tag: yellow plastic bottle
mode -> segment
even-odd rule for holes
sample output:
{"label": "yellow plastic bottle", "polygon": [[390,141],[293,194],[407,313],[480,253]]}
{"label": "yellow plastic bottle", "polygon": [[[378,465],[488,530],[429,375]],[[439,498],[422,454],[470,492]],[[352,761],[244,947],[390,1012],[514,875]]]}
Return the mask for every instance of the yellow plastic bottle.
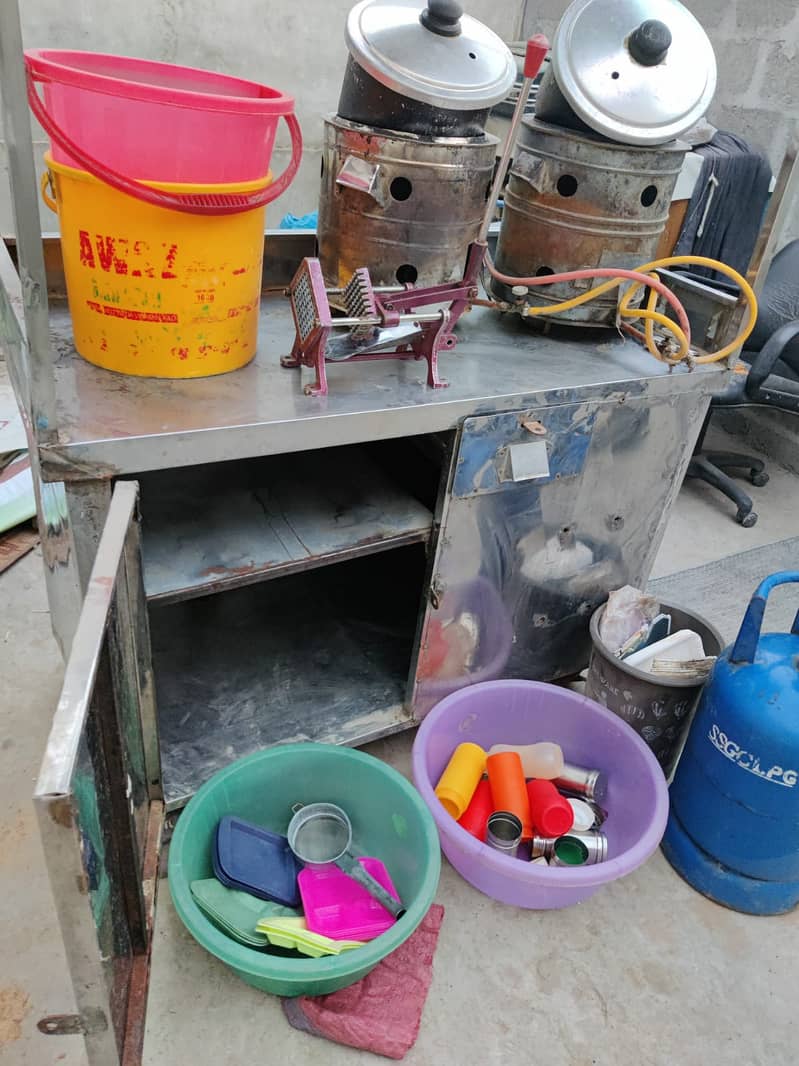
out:
{"label": "yellow plastic bottle", "polygon": [[473,743],[466,742],[459,745],[455,750],[435,789],[436,796],[450,815],[457,820],[465,811],[486,768],[486,752],[479,746]]}

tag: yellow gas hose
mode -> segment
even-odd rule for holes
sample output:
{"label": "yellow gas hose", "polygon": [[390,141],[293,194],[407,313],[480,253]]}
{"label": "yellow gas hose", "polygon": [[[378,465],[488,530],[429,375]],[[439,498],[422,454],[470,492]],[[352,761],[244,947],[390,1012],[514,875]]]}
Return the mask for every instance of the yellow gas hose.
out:
{"label": "yellow gas hose", "polygon": [[[750,285],[736,270],[721,262],[704,256],[684,255],[660,259],[636,268],[637,273],[650,273],[658,269],[679,265],[695,265],[707,267],[724,274],[739,286],[747,302],[748,314],[744,325],[736,338],[717,352],[695,357],[693,361],[698,364],[714,363],[723,359],[744,344],[754,328],[758,311],[757,299]],[[657,314],[652,309],[656,299],[655,290],[650,290],[650,296],[644,313],[639,316],[645,319],[647,349],[657,358],[670,363],[677,363],[685,356],[681,353],[674,357],[663,357],[655,347],[651,315]],[[625,317],[629,317],[629,303],[643,283],[634,282],[621,298],[618,311]],[[659,316],[664,320],[659,323],[671,331],[682,344],[677,325],[665,316]]]}
{"label": "yellow gas hose", "polygon": [[[620,301],[618,310],[621,317],[632,320],[643,319],[645,323],[645,340],[648,351],[658,360],[674,365],[685,359],[689,351],[689,343],[685,333],[672,319],[654,310],[658,294],[656,289],[651,287],[646,306],[641,308],[630,308],[630,302],[645,282],[641,280],[632,283]],[[683,255],[660,259],[635,268],[635,273],[655,278],[656,269],[680,265],[699,265],[721,272],[738,285],[746,300],[748,311],[746,322],[736,338],[717,352],[694,357],[692,362],[700,364],[716,362],[725,358],[745,342],[754,328],[758,310],[756,297],[750,285],[737,271],[723,263],[707,257],[690,255]],[[567,311],[590,301],[624,282],[624,277],[616,277],[561,303],[539,307],[527,306],[523,312],[524,316],[549,315]],[[658,349],[655,343],[653,326],[655,322],[670,332],[679,344],[678,352],[673,356],[664,356]],[[535,279],[536,285],[552,284],[566,279],[566,275],[555,274]],[[488,268],[496,276],[497,272],[489,259]],[[534,279],[509,279],[525,283]]]}
{"label": "yellow gas hose", "polygon": [[[646,334],[644,338],[647,348],[654,357],[661,361],[676,364],[683,360],[688,353],[690,345],[687,336],[676,322],[654,309],[658,294],[657,290],[650,286],[648,302],[646,308],[629,308],[630,294],[636,291],[643,286],[643,282],[634,282],[619,303],[619,315],[632,320],[644,319],[646,324]],[[528,305],[522,313],[525,317],[564,312],[582,304],[589,302],[627,280],[623,277],[613,279],[589,290],[585,293],[557,304],[538,307]],[[654,340],[653,324],[655,321],[669,331],[679,343],[679,349],[674,357],[664,357],[658,350]],[[636,268],[636,273],[645,273],[642,269]],[[657,275],[652,272],[648,275],[656,279]]]}

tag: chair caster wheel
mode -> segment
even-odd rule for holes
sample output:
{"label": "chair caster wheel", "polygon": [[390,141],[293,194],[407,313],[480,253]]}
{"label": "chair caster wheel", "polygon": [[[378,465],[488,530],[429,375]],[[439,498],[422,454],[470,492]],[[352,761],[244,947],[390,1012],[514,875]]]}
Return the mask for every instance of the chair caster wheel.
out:
{"label": "chair caster wheel", "polygon": [[769,481],[769,474],[764,471],[757,472],[753,470],[750,474],[750,480],[753,486],[758,487],[764,487]]}
{"label": "chair caster wheel", "polygon": [[753,511],[742,514],[740,511],[736,516],[736,521],[745,528],[751,528],[758,522],[758,515]]}

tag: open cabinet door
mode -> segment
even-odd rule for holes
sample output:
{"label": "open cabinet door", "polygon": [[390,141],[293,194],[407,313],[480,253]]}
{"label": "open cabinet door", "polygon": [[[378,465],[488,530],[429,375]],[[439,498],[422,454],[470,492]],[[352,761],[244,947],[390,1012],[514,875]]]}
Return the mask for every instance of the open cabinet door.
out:
{"label": "open cabinet door", "polygon": [[83,1033],[90,1066],[131,1066],[141,1060],[163,809],[156,716],[145,596],[143,588],[137,507],[138,486],[134,481],[116,484],[67,664],[62,688],[34,798],[49,877],[73,985],[78,1015],[56,1015],[39,1021],[43,1033]]}

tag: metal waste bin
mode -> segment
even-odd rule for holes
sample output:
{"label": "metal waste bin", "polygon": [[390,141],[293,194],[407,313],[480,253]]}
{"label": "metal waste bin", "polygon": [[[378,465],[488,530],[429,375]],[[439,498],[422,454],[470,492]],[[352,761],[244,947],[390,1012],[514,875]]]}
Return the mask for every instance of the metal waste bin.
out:
{"label": "metal waste bin", "polygon": [[[584,694],[624,719],[642,738],[654,753],[667,778],[674,770],[704,683],[693,679],[671,679],[651,674],[626,664],[601,640],[599,630],[605,604],[593,612],[590,624],[592,647]],[[720,634],[710,623],[695,613],[667,603],[661,603],[660,610],[672,616],[672,632],[689,628],[700,635],[707,656],[718,656],[724,645]]]}

